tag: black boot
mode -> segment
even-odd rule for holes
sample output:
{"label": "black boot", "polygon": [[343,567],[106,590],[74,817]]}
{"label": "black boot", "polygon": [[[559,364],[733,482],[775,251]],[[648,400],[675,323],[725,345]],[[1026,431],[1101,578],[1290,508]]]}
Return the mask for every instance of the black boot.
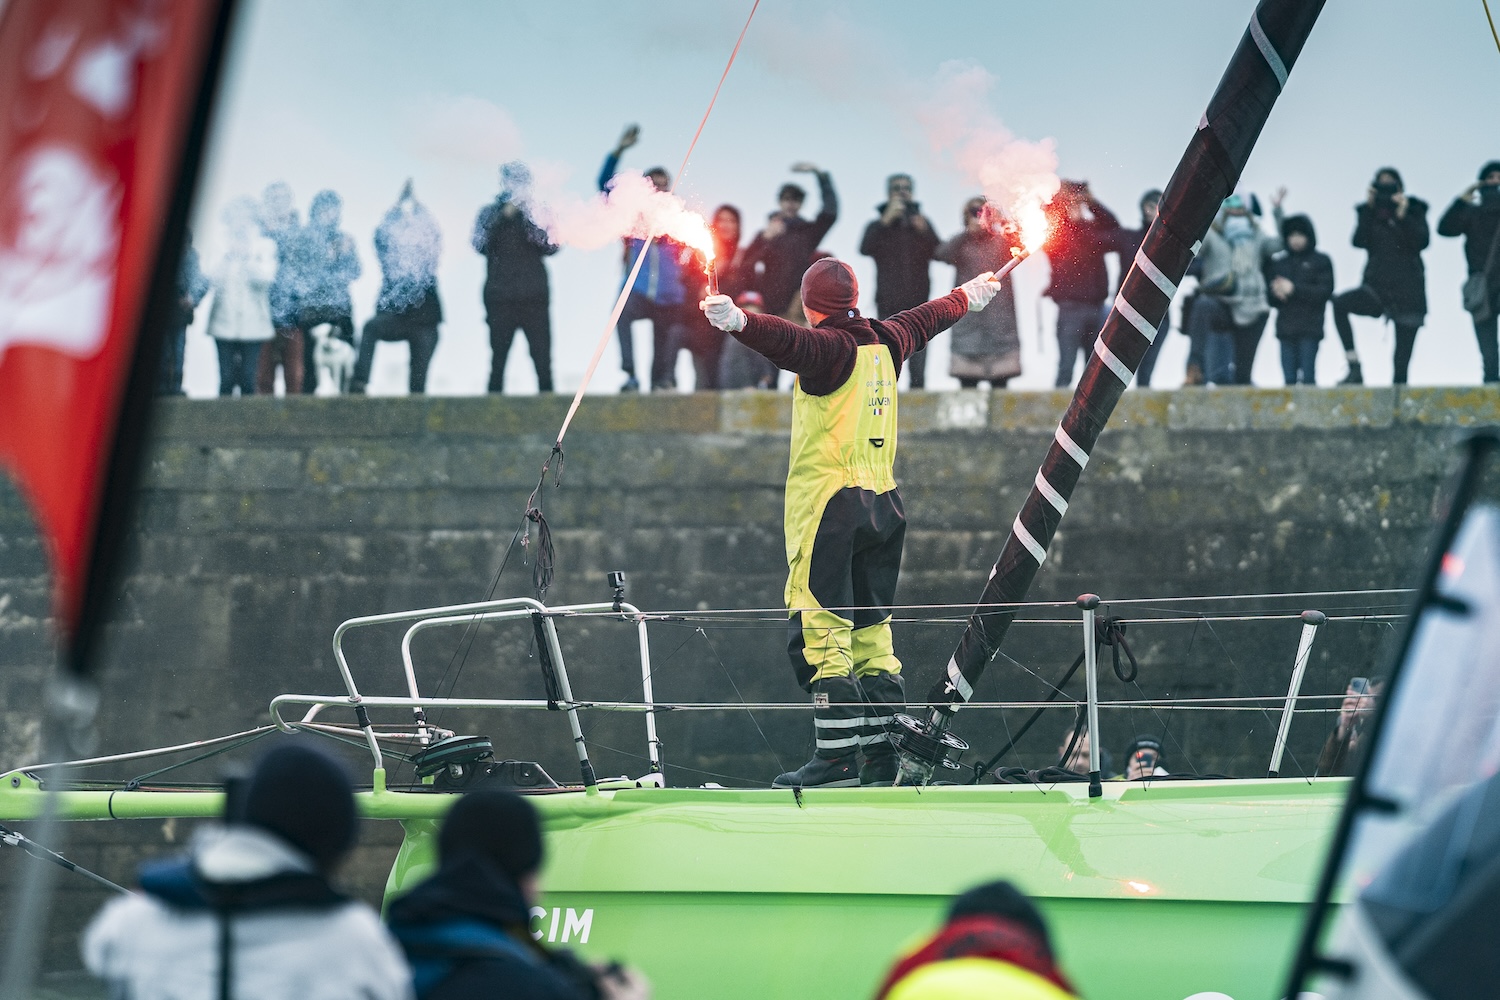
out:
{"label": "black boot", "polygon": [[777,788],[802,787],[851,787],[859,784],[858,749],[864,718],[863,701],[859,687],[850,676],[814,681],[812,687],[817,752],[811,761],[796,770],[778,775],[772,785]]}
{"label": "black boot", "polygon": [[904,683],[900,675],[883,672],[860,677],[860,685],[865,703],[865,725],[861,731],[861,748],[863,759],[859,772],[861,786],[894,784],[898,768],[897,757],[887,736],[895,715],[905,711]]}
{"label": "black boot", "polygon": [[1348,362],[1348,374],[1338,385],[1363,385],[1361,363],[1357,360],[1352,360]]}

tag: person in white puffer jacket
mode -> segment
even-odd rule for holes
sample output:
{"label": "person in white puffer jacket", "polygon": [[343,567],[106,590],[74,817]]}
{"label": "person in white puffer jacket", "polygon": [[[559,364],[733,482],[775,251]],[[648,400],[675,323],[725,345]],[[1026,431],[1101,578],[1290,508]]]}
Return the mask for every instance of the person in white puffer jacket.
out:
{"label": "person in white puffer jacket", "polygon": [[186,997],[231,1000],[411,1000],[411,975],[401,951],[369,905],[339,895],[327,878],[356,840],[356,815],[351,787],[339,764],[321,752],[296,742],[274,749],[263,758],[246,787],[242,802],[224,825],[206,829],[196,839],[190,856],[144,866],[140,876],[141,891],[109,901],[85,931],[81,949],[87,969],[109,985],[111,997],[129,1000],[179,1000]]}
{"label": "person in white puffer jacket", "polygon": [[274,334],[268,293],[278,271],[276,243],[261,234],[257,224],[257,205],[250,198],[237,198],[226,207],[222,216],[228,232],[228,248],[212,274],[214,298],[206,330],[217,345],[220,374],[219,396],[231,396],[237,387],[241,395],[253,395],[256,390],[256,378],[260,349]]}

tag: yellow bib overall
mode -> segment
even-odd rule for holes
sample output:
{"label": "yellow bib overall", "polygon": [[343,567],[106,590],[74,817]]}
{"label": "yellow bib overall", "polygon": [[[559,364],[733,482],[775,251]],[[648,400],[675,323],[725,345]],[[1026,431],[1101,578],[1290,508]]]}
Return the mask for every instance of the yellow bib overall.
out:
{"label": "yellow bib overall", "polygon": [[861,345],[852,375],[840,388],[825,396],[810,395],[795,384],[790,464],[785,497],[785,529],[789,575],[784,595],[791,619],[789,652],[800,682],[809,689],[816,680],[900,672],[900,664],[893,653],[889,623],[906,524],[893,473],[897,442],[896,366],[885,344]]}

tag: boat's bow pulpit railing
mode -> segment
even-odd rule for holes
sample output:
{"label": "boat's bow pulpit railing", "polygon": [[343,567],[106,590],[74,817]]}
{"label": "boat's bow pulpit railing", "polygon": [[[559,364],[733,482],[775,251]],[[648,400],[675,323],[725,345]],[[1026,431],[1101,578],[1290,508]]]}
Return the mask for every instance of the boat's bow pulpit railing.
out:
{"label": "boat's bow pulpit railing", "polygon": [[[618,599],[614,601],[549,607],[532,598],[511,598],[358,617],[343,621],[334,632],[333,650],[346,690],[345,696],[283,694],[273,698],[270,708],[277,727],[286,732],[317,727],[317,717],[324,707],[351,706],[373,759],[376,788],[384,786],[385,764],[380,738],[369,715],[368,708],[410,708],[416,731],[402,735],[423,747],[455,734],[439,729],[426,718],[427,708],[501,708],[562,710],[567,716],[586,792],[597,792],[597,780],[579,719],[580,704],[574,697],[555,623],[556,618],[583,615],[606,616],[636,624],[644,701],[638,706],[628,706],[644,713],[650,771],[642,783],[663,784],[663,764],[657,731],[646,618],[636,607]],[[531,621],[547,699],[456,698],[423,696],[419,688],[412,653],[412,640],[418,633],[434,629],[527,619]],[[402,663],[408,691],[406,697],[370,696],[359,691],[343,647],[345,635],[356,629],[410,621],[401,641]],[[308,705],[300,721],[289,721],[283,716],[282,706]],[[592,701],[589,707],[609,707]]]}

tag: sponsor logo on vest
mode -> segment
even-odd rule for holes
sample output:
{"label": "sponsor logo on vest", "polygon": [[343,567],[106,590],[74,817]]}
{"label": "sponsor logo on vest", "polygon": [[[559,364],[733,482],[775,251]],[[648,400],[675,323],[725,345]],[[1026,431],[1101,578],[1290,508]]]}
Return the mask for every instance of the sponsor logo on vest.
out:
{"label": "sponsor logo on vest", "polygon": [[877,416],[883,415],[883,409],[891,403],[891,396],[872,396],[867,398],[867,404],[871,409],[872,415]]}
{"label": "sponsor logo on vest", "polygon": [[531,933],[534,939],[540,941],[544,939],[549,943],[558,943],[561,928],[561,943],[576,939],[579,943],[588,944],[594,912],[593,907],[580,912],[570,907],[566,909],[555,907],[550,910],[536,905],[530,909]]}

